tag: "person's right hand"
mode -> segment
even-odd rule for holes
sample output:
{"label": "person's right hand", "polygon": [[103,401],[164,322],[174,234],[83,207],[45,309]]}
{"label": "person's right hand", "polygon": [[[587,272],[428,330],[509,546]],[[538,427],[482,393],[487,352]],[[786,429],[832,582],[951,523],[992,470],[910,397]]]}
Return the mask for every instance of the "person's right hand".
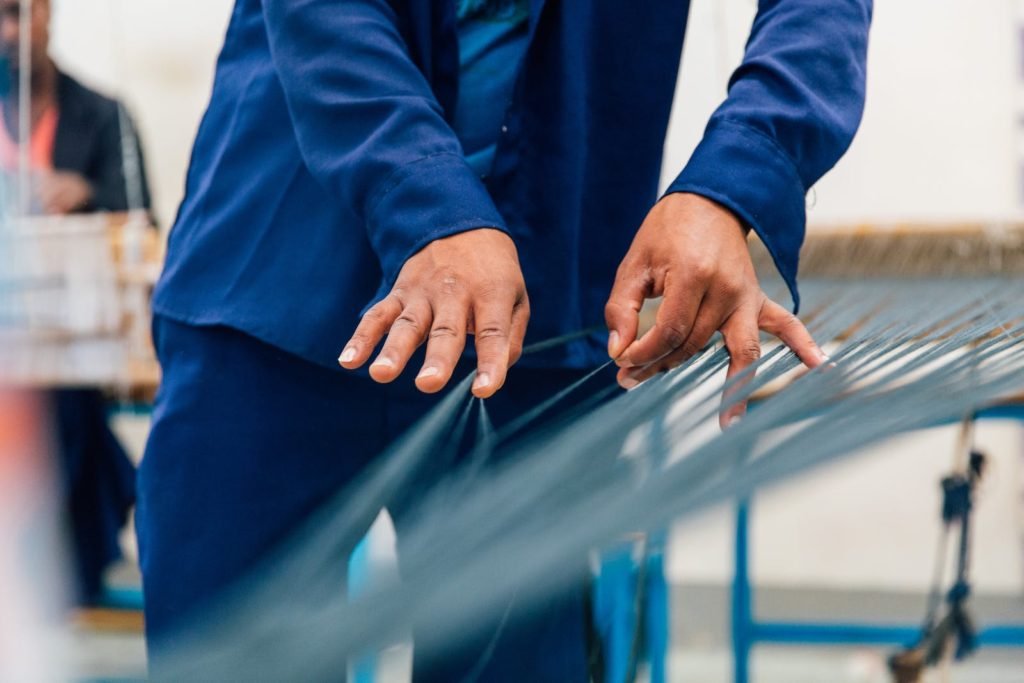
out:
{"label": "person's right hand", "polygon": [[40,174],[36,179],[37,185],[36,192],[43,209],[49,215],[65,215],[84,208],[93,199],[94,190],[91,184],[81,175],[73,172],[59,171],[47,171]]}
{"label": "person's right hand", "polygon": [[529,315],[529,304],[514,242],[503,232],[489,228],[481,228],[433,241],[406,261],[389,295],[367,311],[338,359],[345,369],[356,369],[366,362],[380,340],[387,335],[384,345],[369,369],[373,380],[384,383],[391,382],[401,374],[414,351],[427,341],[425,361],[416,379],[417,388],[426,393],[438,392],[448,382],[464,349],[467,333],[474,335],[477,355],[477,374],[472,391],[479,398],[489,398],[504,384],[508,368],[520,357]]}

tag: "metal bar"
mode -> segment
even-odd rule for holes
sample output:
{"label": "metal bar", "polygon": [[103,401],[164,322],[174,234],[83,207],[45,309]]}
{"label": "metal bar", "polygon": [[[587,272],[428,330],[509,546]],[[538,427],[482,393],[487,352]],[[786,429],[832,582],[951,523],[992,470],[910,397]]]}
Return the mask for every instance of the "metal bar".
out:
{"label": "metal bar", "polygon": [[735,683],[749,683],[749,664],[750,652],[755,640],[756,633],[752,613],[752,589],[749,576],[748,535],[749,510],[750,500],[744,499],[737,502],[735,523],[736,523],[734,566],[734,575],[732,587],[732,629],[734,676]]}
{"label": "metal bar", "polygon": [[670,636],[669,632],[668,599],[669,590],[664,573],[664,553],[665,543],[664,532],[652,536],[650,542],[653,548],[647,560],[648,567],[646,624],[647,642],[647,657],[649,665],[649,683],[667,683],[667,661]]}
{"label": "metal bar", "polygon": [[1024,624],[1005,624],[1001,625],[995,625],[983,628],[979,636],[979,643],[981,647],[995,647],[1020,648],[1024,647]]}
{"label": "metal bar", "polygon": [[[753,624],[753,638],[755,642],[777,644],[834,645],[889,645],[902,646],[914,643],[920,635],[920,625],[893,625],[889,626],[865,624],[820,622],[758,622]],[[999,647],[1014,648],[1024,646],[1024,625],[1005,624],[987,627],[979,633],[979,644],[983,647]]]}
{"label": "metal bar", "polygon": [[[754,619],[752,610],[753,592],[749,575],[749,520],[750,498],[738,501],[736,509],[735,566],[732,590],[732,629],[735,683],[749,683],[749,661],[752,648],[757,643],[823,645],[905,645],[915,642],[920,634],[920,626],[806,622],[759,622]],[[998,624],[981,629],[978,638],[979,648],[1024,648],[1024,624]],[[1016,403],[993,406],[978,412],[976,419],[1015,419],[1024,422],[1024,405]]]}
{"label": "metal bar", "polygon": [[907,645],[913,643],[920,635],[920,626],[888,626],[864,624],[805,622],[757,622],[752,625],[754,641],[763,643],[823,645],[844,644]]}
{"label": "metal bar", "polygon": [[23,217],[29,215],[31,208],[31,160],[30,156],[32,117],[31,85],[32,81],[32,37],[31,32],[33,16],[32,0],[20,0],[19,27],[18,84],[18,161],[18,216]]}
{"label": "metal bar", "polygon": [[1017,403],[1011,404],[1002,404],[986,408],[980,411],[977,415],[977,419],[1014,419],[1024,422],[1024,405]]}

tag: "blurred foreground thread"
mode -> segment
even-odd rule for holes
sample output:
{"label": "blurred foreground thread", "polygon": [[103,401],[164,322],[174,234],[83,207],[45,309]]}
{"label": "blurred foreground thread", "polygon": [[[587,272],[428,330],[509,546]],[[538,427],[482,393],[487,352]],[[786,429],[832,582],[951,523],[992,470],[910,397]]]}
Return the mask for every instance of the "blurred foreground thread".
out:
{"label": "blurred foreground thread", "polygon": [[[809,324],[820,341],[831,342],[834,367],[808,372],[754,409],[736,426],[721,434],[706,428],[720,409],[718,377],[728,361],[723,349],[714,346],[687,364],[591,412],[571,415],[542,430],[494,436],[494,448],[505,452],[498,467],[455,472],[427,498],[405,540],[403,581],[347,602],[339,588],[321,582],[347,539],[360,536],[353,524],[411,478],[418,464],[442,448],[468,397],[465,383],[384,455],[366,478],[325,506],[275,561],[263,566],[245,586],[194,623],[188,646],[166,655],[160,678],[251,674],[270,680],[326,680],[350,658],[398,639],[414,625],[432,625],[417,647],[440,650],[486,615],[499,614],[512,594],[535,602],[579,578],[578,558],[633,531],[659,529],[677,518],[782,479],[895,434],[951,420],[1019,391],[1024,377],[1024,312],[1019,279],[1005,279],[833,281],[808,283]],[[782,347],[768,347],[755,376],[742,375],[733,382],[726,403],[740,400],[792,375],[800,363]],[[629,433],[640,433],[639,445],[622,456],[620,445]]]}

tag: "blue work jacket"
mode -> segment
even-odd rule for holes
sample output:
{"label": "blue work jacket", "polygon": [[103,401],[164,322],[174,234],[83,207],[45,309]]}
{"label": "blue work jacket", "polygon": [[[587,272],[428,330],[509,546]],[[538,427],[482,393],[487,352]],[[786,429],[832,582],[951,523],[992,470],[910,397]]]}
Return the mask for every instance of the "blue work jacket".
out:
{"label": "blue work jacket", "polygon": [[[469,169],[452,126],[459,76],[454,0],[237,0],[218,62],[211,100],[195,141],[184,200],[169,238],[166,266],[153,298],[155,312],[191,324],[224,324],[330,368],[367,305],[387,293],[406,259],[432,240],[484,225],[506,230],[517,246],[532,307],[528,343],[600,324],[617,266],[657,195],[661,161],[688,14],[687,0],[531,0],[530,38],[507,109],[492,173],[483,180]],[[699,193],[728,207],[763,239],[794,294],[798,255],[804,234],[806,190],[844,153],[862,113],[871,0],[761,0],[744,58],[695,152],[668,191]],[[588,367],[606,359],[604,335],[597,334],[522,361],[547,366]]]}

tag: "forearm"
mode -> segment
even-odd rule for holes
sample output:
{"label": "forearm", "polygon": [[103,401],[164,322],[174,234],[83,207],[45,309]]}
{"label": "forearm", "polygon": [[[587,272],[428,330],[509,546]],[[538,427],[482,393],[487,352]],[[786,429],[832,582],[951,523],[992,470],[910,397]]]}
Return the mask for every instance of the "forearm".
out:
{"label": "forearm", "polygon": [[847,150],[859,123],[864,104],[867,42],[871,11],[871,0],[761,0],[743,62],[731,78],[728,97],[711,117],[704,137],[684,170],[667,191],[699,193],[728,208],[757,233],[767,246],[797,299],[795,284],[797,260],[804,233],[806,192]]}
{"label": "forearm", "polygon": [[424,74],[413,61],[398,26],[399,18],[390,4],[381,0],[362,0],[340,3],[323,0],[264,0],[264,10],[274,64],[285,94],[301,153],[311,173],[321,181],[340,204],[364,223],[388,282],[393,282],[405,260],[432,240],[477,227],[506,228],[481,181],[464,160],[458,140],[450,128]]}

